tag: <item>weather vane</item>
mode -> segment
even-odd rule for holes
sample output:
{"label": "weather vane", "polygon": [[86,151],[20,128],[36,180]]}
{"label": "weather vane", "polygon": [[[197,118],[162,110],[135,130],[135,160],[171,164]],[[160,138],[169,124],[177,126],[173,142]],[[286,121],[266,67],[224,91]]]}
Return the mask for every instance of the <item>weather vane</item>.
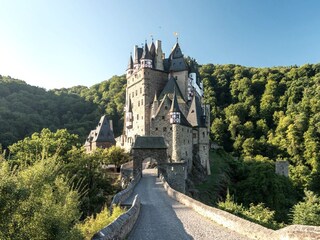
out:
{"label": "weather vane", "polygon": [[174,32],[174,35],[176,36],[177,44],[178,42],[178,35],[180,35],[176,32]]}

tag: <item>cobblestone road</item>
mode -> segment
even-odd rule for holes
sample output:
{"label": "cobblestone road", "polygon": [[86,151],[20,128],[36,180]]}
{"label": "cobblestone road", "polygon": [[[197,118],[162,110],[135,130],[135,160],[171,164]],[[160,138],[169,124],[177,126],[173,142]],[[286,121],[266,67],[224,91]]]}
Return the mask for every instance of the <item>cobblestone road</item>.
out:
{"label": "cobblestone road", "polygon": [[145,169],[142,178],[136,187],[133,194],[127,202],[131,202],[134,195],[139,194],[141,201],[141,211],[138,219],[133,229],[128,238],[129,239],[144,240],[142,239],[159,240],[163,239],[165,240],[196,239],[201,239],[205,240],[209,239],[224,240],[244,240],[248,238],[221,226],[203,217],[189,208],[170,198],[166,193],[163,187],[160,179],[156,178],[156,170],[150,169]]}

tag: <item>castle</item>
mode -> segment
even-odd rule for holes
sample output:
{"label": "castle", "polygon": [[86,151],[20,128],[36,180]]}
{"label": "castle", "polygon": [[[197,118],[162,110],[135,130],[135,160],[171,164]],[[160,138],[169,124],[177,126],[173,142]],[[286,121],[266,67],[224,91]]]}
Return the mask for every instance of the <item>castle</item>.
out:
{"label": "castle", "polygon": [[127,80],[125,114],[125,120],[123,134],[117,140],[117,145],[130,152],[137,136],[159,136],[164,138],[167,148],[168,162],[186,162],[188,172],[191,171],[194,159],[198,159],[210,175],[209,154],[209,135],[210,111],[209,106],[202,104],[203,92],[203,87],[198,75],[192,71],[185,59],[178,42],[174,46],[168,58],[165,58],[161,45],[161,41],[157,40],[155,44],[152,40],[152,43],[148,46],[147,42],[143,47],[134,46],[134,57],[130,56],[126,76]]}

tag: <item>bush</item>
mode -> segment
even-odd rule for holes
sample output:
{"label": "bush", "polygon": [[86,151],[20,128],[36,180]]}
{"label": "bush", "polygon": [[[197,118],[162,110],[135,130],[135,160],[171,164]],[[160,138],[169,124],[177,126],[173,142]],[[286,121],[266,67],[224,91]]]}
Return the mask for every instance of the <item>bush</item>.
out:
{"label": "bush", "polygon": [[259,224],[269,228],[276,229],[280,228],[281,225],[277,223],[274,219],[275,211],[272,211],[264,206],[263,202],[256,205],[252,204],[251,203],[249,209],[245,208],[242,204],[238,204],[234,202],[233,197],[231,197],[228,191],[225,202],[220,202],[218,203],[218,207],[223,210],[227,211],[238,216]]}
{"label": "bush", "polygon": [[59,166],[53,161],[48,160],[36,162],[33,166],[29,166],[23,169],[18,170],[15,168],[12,169],[6,161],[0,161],[0,234],[0,239],[78,239],[82,239],[79,231],[74,228],[80,217],[79,204],[79,196],[77,191],[70,189],[69,184],[65,177],[59,173]]}
{"label": "bush", "polygon": [[95,216],[93,215],[89,217],[86,218],[84,222],[77,225],[77,229],[81,232],[84,237],[89,240],[93,237],[94,234],[108,225],[112,222],[119,216],[125,212],[125,210],[120,208],[121,207],[117,206],[113,208],[113,212],[110,216],[110,212],[106,206],[100,213],[99,213]]}
{"label": "bush", "polygon": [[319,226],[320,224],[320,197],[315,194],[311,191],[305,191],[305,196],[304,201],[297,203],[293,208],[292,220],[293,224],[312,225]]}

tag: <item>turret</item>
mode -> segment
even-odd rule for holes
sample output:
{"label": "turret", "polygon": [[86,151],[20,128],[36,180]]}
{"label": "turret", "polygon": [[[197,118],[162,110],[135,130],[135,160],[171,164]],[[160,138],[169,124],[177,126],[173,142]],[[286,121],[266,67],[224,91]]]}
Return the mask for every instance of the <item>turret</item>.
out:
{"label": "turret", "polygon": [[131,129],[133,125],[133,116],[132,109],[131,100],[129,97],[128,105],[126,109],[126,127],[129,129]]}
{"label": "turret", "polygon": [[156,50],[155,45],[152,38],[152,42],[149,49],[150,54],[152,61],[153,67],[155,67],[155,62]]}
{"label": "turret", "polygon": [[159,106],[159,103],[156,92],[154,98],[152,105],[151,113],[151,117],[154,118],[156,114],[157,110]]}
{"label": "turret", "polygon": [[180,124],[181,122],[181,113],[178,103],[176,95],[176,92],[174,91],[173,99],[172,104],[170,110],[170,124]]}
{"label": "turret", "polygon": [[152,58],[149,51],[147,44],[146,42],[145,45],[142,56],[140,62],[141,60],[141,67],[144,68],[152,68]]}
{"label": "turret", "polygon": [[132,75],[133,71],[133,62],[132,55],[130,55],[128,66],[126,73],[127,73],[127,77],[130,77]]}
{"label": "turret", "polygon": [[134,71],[137,71],[140,67],[140,60],[142,53],[142,48],[140,48],[136,45],[135,44],[134,51],[134,61],[133,63]]}

